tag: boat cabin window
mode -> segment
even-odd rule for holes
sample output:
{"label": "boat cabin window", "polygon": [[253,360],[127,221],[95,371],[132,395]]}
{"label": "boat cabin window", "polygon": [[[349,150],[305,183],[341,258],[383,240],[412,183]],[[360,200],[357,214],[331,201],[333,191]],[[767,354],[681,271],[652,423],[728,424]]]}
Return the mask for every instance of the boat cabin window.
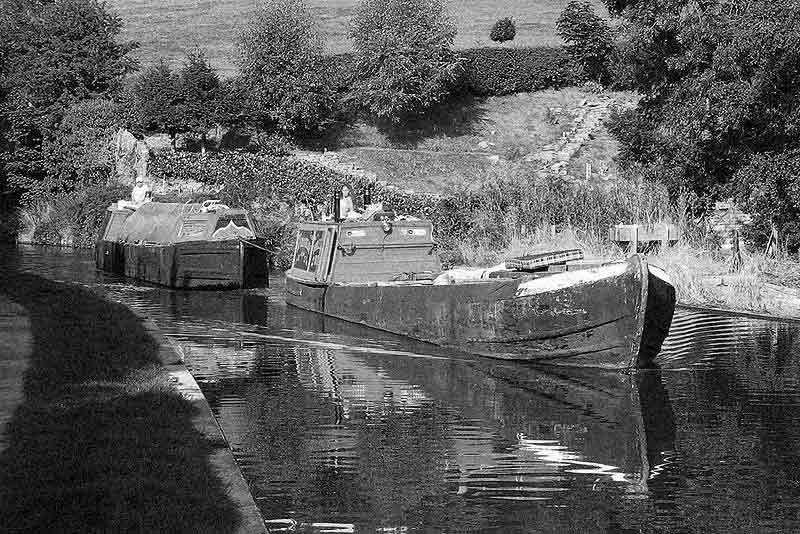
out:
{"label": "boat cabin window", "polygon": [[298,234],[297,246],[292,267],[310,272],[315,273],[320,262],[321,249],[323,242],[323,231],[300,230]]}

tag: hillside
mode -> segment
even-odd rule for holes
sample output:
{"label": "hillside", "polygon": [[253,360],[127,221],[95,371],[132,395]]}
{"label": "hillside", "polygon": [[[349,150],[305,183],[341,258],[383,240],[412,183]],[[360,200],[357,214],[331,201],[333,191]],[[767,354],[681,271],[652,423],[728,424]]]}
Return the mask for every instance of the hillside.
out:
{"label": "hillside", "polygon": [[406,140],[402,143],[393,142],[383,133],[370,126],[358,125],[341,140],[337,151],[329,151],[324,157],[308,152],[306,157],[346,172],[354,168],[400,187],[420,192],[441,193],[453,188],[476,188],[511,167],[522,165],[535,171],[571,176],[578,180],[586,179],[586,164],[591,163],[589,179],[594,182],[610,180],[616,175],[617,144],[606,129],[604,123],[613,108],[634,105],[638,97],[632,92],[594,92],[579,87],[489,98],[473,102],[468,107],[444,113],[451,121],[434,133]]}
{"label": "hillside", "polygon": [[[142,47],[135,53],[144,65],[151,63],[160,57],[176,62],[182,61],[188,51],[198,45],[205,50],[211,64],[227,77],[235,72],[236,53],[235,44],[237,28],[246,22],[248,13],[258,5],[257,0],[231,0],[224,2],[192,0],[176,0],[167,3],[149,2],[142,0],[108,0],[108,5],[123,19],[125,26],[123,38],[139,41]],[[459,29],[455,44],[459,48],[496,45],[487,38],[491,27],[498,18],[512,16],[517,23],[517,36],[512,46],[557,45],[561,43],[555,32],[555,21],[568,0],[449,0],[450,12]],[[334,54],[351,49],[347,34],[349,19],[357,2],[353,0],[307,0],[319,20],[320,29],[327,39],[328,50]],[[608,13],[600,0],[591,0],[600,15]]]}

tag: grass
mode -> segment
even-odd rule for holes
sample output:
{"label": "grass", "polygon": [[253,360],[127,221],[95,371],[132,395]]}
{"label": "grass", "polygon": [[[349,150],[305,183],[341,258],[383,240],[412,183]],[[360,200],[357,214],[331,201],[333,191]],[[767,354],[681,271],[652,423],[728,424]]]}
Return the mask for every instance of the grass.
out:
{"label": "grass", "polygon": [[580,249],[584,251],[585,259],[601,259],[605,260],[620,259],[624,257],[623,252],[615,245],[597,236],[569,228],[557,233],[553,233],[550,228],[537,228],[524,235],[514,235],[507,246],[503,248],[489,247],[484,244],[464,241],[458,243],[457,247],[465,265],[474,267],[495,265],[509,258],[540,252],[571,249]]}
{"label": "grass", "polygon": [[4,283],[0,285],[0,294],[25,308],[31,326],[32,352],[24,378],[24,399],[5,429],[8,447],[0,453],[0,532],[233,532],[240,516],[219,478],[206,459],[225,443],[212,442],[193,427],[193,405],[172,388],[157,356],[157,346],[134,314],[120,304],[112,303],[83,288],[73,285],[56,283],[37,276],[12,270],[14,266],[3,260]]}
{"label": "grass", "polygon": [[763,254],[742,252],[743,263],[740,270],[731,273],[731,254],[681,241],[677,246],[664,249],[651,257],[651,262],[662,267],[670,276],[676,288],[676,297],[681,304],[717,307],[726,309],[797,316],[798,303],[794,304],[794,313],[786,313],[785,303],[779,302],[766,292],[766,283],[800,288],[800,265],[787,259],[766,258]]}
{"label": "grass", "polygon": [[496,167],[485,155],[428,153],[416,151],[351,149],[344,152],[354,158],[359,167],[375,174],[379,179],[416,192],[441,193],[464,186],[471,188],[478,187],[493,175]]}
{"label": "grass", "polygon": [[[142,47],[135,54],[146,66],[163,57],[178,65],[196,45],[204,49],[211,64],[224,76],[230,76],[236,72],[236,33],[247,21],[247,16],[259,3],[255,0],[237,0],[225,2],[178,0],[166,3],[145,2],[141,0],[112,0],[108,6],[121,17],[125,25],[123,38],[139,41]],[[517,24],[517,35],[514,41],[503,46],[559,45],[560,41],[555,32],[555,22],[568,0],[540,0],[533,2],[518,0],[449,0],[448,5],[458,31],[454,46],[461,48],[480,46],[498,46],[487,37],[492,26],[500,17],[512,16]],[[351,50],[352,46],[347,36],[350,19],[358,0],[306,0],[318,21],[320,31],[326,39],[328,52],[337,53]],[[597,13],[606,16],[607,12],[600,0],[591,0]]]}
{"label": "grass", "polygon": [[[458,186],[475,188],[492,179],[502,169],[535,155],[548,145],[552,145],[575,126],[575,117],[582,108],[581,104],[606,99],[616,102],[630,102],[635,96],[629,92],[607,92],[600,95],[583,88],[567,88],[562,90],[550,90],[451,103],[439,110],[428,123],[418,125],[414,135],[406,133],[404,137],[363,124],[351,129],[336,141],[339,152],[356,165],[375,174],[378,179],[418,191],[441,193]],[[574,175],[583,176],[582,161],[590,157],[595,169],[606,169],[610,176],[615,168],[616,145],[603,127],[595,139],[589,141],[578,156],[580,169],[575,169]],[[537,169],[541,163],[533,162],[526,165]],[[491,162],[489,156],[496,156],[500,161]]]}

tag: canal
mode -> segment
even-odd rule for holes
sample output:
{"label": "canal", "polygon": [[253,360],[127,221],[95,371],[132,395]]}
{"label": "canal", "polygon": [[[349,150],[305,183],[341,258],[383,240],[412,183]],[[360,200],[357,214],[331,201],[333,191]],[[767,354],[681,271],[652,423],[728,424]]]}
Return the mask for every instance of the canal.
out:
{"label": "canal", "polygon": [[102,288],[110,298],[149,316],[183,350],[188,365],[206,395],[270,529],[275,532],[751,532],[800,532],[800,327],[795,324],[679,309],[655,370],[626,374],[542,369],[467,356],[287,307],[283,302],[281,277],[274,277],[269,291],[189,292],[157,288],[96,271],[91,253],[21,246],[18,250],[20,268],[48,278]]}

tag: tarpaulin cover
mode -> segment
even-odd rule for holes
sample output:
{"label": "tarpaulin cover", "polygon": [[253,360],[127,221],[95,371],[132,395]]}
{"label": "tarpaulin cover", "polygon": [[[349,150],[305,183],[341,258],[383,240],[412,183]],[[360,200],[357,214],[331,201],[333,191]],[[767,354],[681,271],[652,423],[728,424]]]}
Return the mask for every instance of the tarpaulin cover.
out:
{"label": "tarpaulin cover", "polygon": [[[122,225],[114,231],[112,236],[110,231],[105,238],[114,241],[160,243],[167,244],[185,241],[210,240],[220,217],[226,219],[230,218],[243,219],[245,211],[241,210],[222,210],[205,212],[201,211],[201,204],[186,204],[150,202],[142,205],[127,217]],[[223,220],[224,225],[229,226],[228,220]],[[252,237],[251,231],[248,237]],[[230,238],[236,238],[235,234]]]}

